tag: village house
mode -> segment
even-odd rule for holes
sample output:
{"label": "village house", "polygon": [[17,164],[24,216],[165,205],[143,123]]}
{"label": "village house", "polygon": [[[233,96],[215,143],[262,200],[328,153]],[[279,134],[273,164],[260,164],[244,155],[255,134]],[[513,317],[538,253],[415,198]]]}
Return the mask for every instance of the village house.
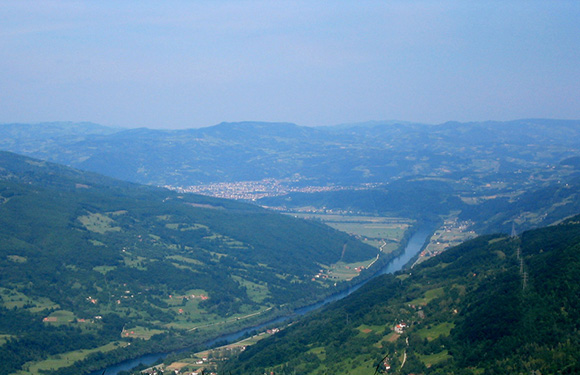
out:
{"label": "village house", "polygon": [[398,334],[402,334],[407,326],[405,323],[399,323],[394,327],[394,331]]}

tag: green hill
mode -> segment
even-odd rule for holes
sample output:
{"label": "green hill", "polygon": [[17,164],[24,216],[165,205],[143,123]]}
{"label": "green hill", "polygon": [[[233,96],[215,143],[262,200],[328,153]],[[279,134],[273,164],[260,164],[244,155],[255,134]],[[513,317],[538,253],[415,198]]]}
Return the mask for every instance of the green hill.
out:
{"label": "green hill", "polygon": [[321,267],[342,260],[347,262],[369,260],[376,256],[376,250],[320,223],[300,220],[270,212],[252,205],[192,195],[182,195],[163,189],[136,185],[0,151],[0,360],[5,374],[29,367],[51,355],[62,355],[78,349],[91,349],[113,343],[120,348],[103,360],[114,361],[137,353],[181,346],[282,313],[283,309],[309,303],[346,286],[345,282],[311,280]]}
{"label": "green hill", "polygon": [[374,279],[354,294],[250,347],[237,358],[228,363],[223,373],[242,374],[262,374],[271,371],[276,374],[496,374],[577,374],[580,369],[580,215],[555,226],[526,232],[518,238],[498,236],[484,236],[462,244],[410,270]]}

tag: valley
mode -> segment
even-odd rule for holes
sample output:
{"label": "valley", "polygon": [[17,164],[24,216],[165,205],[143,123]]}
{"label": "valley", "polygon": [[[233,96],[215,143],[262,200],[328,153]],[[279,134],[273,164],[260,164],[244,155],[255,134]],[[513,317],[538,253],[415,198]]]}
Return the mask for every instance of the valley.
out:
{"label": "valley", "polygon": [[254,1],[172,1],[0,0],[0,375],[580,375],[580,21],[580,1]]}
{"label": "valley", "polygon": [[[314,304],[371,278],[393,260],[421,227],[437,228],[421,253],[399,261],[391,272],[409,263],[410,271],[397,274],[389,289],[364,287],[354,295],[320,310],[334,310],[363,299],[341,319],[359,324],[351,330],[328,331],[321,322],[314,331],[331,339],[337,334],[356,338],[343,362],[326,346],[310,340],[307,351],[283,363],[266,365],[258,356],[250,360],[253,365],[278,371],[289,368],[301,371],[337,371],[339,362],[357,374],[367,374],[383,348],[395,349],[383,366],[421,372],[458,359],[456,347],[445,342],[461,325],[454,315],[437,315],[437,307],[454,306],[475,287],[463,278],[453,285],[438,283],[429,269],[435,263],[452,281],[452,262],[442,261],[487,233],[516,234],[561,223],[580,212],[579,122],[535,119],[501,123],[387,124],[307,129],[293,124],[226,123],[207,128],[176,131],[110,129],[93,124],[53,124],[33,125],[0,125],[5,135],[0,146],[29,156],[0,151],[0,359],[10,373],[25,375],[40,372],[60,375],[86,373],[132,358],[184,349],[196,353],[213,338],[293,314],[297,308]],[[215,364],[233,372],[252,367],[243,362],[255,346],[268,345],[265,355],[302,323],[302,318],[278,334],[249,346],[235,362]],[[374,298],[390,302],[393,292],[402,298],[371,313],[373,318],[356,320],[372,307]],[[507,247],[494,250],[499,259],[512,259]],[[400,333],[393,330],[400,322],[407,326]],[[487,267],[476,260],[472,269]],[[341,328],[339,320],[324,318]],[[443,346],[436,352],[431,341]],[[494,267],[483,274],[496,275]],[[534,266],[530,257],[524,267]],[[417,316],[424,325],[416,327]]]}
{"label": "valley", "polygon": [[[564,367],[574,374],[580,366],[577,349],[578,303],[576,282],[565,282],[578,266],[579,226],[577,216],[553,227],[525,232],[521,237],[485,236],[468,241],[408,270],[375,278],[351,296],[301,320],[279,334],[260,341],[223,366],[221,372],[236,374],[258,374],[264,372],[314,374],[322,373],[365,374],[379,373],[400,374],[425,373],[435,374],[458,373],[470,374],[538,373],[557,373]],[[521,272],[518,257],[525,259],[527,277]],[[559,267],[559,273],[550,272],[553,263]],[[558,322],[556,326],[537,322]]]}
{"label": "valley", "polygon": [[[239,354],[239,347],[246,347],[279,332],[296,323],[301,317],[317,311],[329,304],[347,297],[364,285],[368,280],[355,285],[350,289],[328,297],[324,300],[309,306],[295,310],[293,314],[283,319],[279,319],[223,337],[222,340],[213,341],[207,346],[211,348],[216,344],[228,341],[233,343],[215,349],[220,356],[209,359],[204,354],[209,351],[205,350],[198,352],[187,351],[183,353],[170,354],[166,357],[162,355],[163,362],[148,368],[154,373],[160,373],[156,369],[185,368],[184,373],[188,373],[187,368],[193,367],[198,370],[214,371],[227,359]],[[425,227],[415,233],[409,240],[402,254],[384,266],[378,273],[391,273],[401,269],[412,257],[418,253],[432,229]],[[114,366],[106,370],[111,372],[126,370],[124,366]],[[156,359],[152,359],[148,363],[153,363]],[[196,363],[201,359],[203,363]],[[243,338],[250,335],[249,339]],[[188,367],[183,365],[189,363]],[[135,361],[135,365],[139,362]]]}
{"label": "valley", "polygon": [[[163,189],[135,185],[7,153],[0,153],[0,194],[8,200],[0,206],[1,228],[0,326],[6,341],[0,348],[0,356],[13,365],[12,370],[34,368],[49,358],[52,367],[66,353],[79,360],[67,369],[53,369],[59,373],[80,371],[78,365],[97,366],[152,351],[196,345],[228,331],[233,331],[284,315],[289,310],[312,303],[348,287],[346,280],[311,281],[322,265],[330,265],[342,259],[345,264],[367,262],[376,257],[377,249],[318,222],[301,220],[267,211],[255,206],[194,195],[183,195]],[[108,344],[121,341],[105,356],[97,348],[109,348]],[[25,351],[26,347],[35,347],[37,351]]]}

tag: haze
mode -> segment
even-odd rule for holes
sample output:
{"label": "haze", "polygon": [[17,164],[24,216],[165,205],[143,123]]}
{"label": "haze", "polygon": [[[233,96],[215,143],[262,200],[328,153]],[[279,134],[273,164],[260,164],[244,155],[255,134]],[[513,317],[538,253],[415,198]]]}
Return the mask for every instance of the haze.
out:
{"label": "haze", "polygon": [[535,117],[580,119],[580,1],[376,1],[354,2],[299,1],[291,2],[253,1],[0,1],[0,122],[87,121],[126,127],[175,128],[203,127],[226,121],[285,121],[310,126],[374,120],[397,119],[418,122],[504,120]]}

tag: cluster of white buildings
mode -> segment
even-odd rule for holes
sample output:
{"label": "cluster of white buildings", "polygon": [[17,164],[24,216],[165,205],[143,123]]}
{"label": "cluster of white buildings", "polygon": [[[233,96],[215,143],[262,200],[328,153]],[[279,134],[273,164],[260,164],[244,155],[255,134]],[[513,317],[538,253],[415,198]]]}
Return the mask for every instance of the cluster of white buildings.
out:
{"label": "cluster of white buildings", "polygon": [[266,197],[271,197],[285,195],[293,192],[312,193],[327,191],[333,191],[346,189],[347,188],[333,185],[325,186],[306,186],[300,187],[292,186],[301,179],[275,179],[271,178],[257,181],[242,181],[227,183],[216,183],[184,187],[177,187],[169,185],[163,187],[180,192],[193,193],[215,197],[239,200],[250,200],[254,201]]}

